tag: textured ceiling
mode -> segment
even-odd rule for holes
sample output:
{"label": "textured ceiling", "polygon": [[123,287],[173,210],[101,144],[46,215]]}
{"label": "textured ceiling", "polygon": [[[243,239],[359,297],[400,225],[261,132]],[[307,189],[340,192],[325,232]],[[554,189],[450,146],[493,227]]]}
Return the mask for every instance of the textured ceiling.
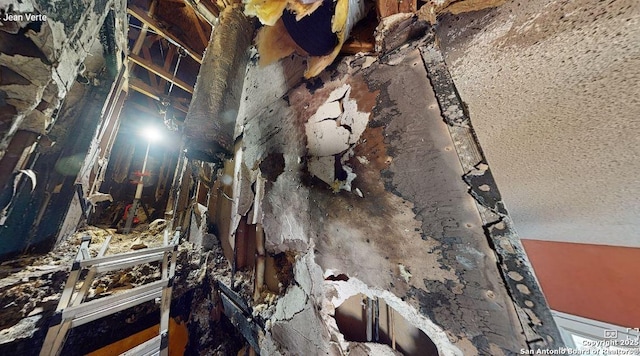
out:
{"label": "textured ceiling", "polygon": [[631,246],[640,246],[640,4],[635,0],[610,1],[582,0],[574,1],[510,1],[496,9],[463,16],[448,16],[440,22],[438,32],[448,65],[462,98],[468,105],[473,123],[511,215],[522,238]]}

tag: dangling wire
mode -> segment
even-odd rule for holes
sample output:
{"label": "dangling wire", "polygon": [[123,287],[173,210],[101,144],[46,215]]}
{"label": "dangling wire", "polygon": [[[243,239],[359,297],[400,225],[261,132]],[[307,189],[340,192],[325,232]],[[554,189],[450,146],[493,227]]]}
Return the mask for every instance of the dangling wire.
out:
{"label": "dangling wire", "polygon": [[178,69],[181,61],[181,58],[186,56],[186,52],[180,47],[178,47],[178,57],[176,65],[174,69],[173,75],[170,87],[168,93],[170,94],[174,85],[174,82],[176,75]]}
{"label": "dangling wire", "polygon": [[178,127],[173,117],[172,112],[169,108],[170,104],[170,95],[172,91],[174,85],[174,81],[181,61],[181,58],[186,56],[186,53],[182,47],[178,47],[178,56],[175,68],[174,67],[173,75],[169,89],[167,95],[167,97],[163,99],[161,103],[163,107],[164,123],[170,131],[177,131]]}

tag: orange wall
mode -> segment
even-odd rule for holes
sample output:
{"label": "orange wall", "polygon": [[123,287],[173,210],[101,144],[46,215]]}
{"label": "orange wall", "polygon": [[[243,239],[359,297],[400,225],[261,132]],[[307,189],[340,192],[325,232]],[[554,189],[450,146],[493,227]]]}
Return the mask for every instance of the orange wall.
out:
{"label": "orange wall", "polygon": [[522,239],[522,241],[551,309],[563,312],[626,327],[640,327],[640,248],[632,248],[598,245],[554,242]]}

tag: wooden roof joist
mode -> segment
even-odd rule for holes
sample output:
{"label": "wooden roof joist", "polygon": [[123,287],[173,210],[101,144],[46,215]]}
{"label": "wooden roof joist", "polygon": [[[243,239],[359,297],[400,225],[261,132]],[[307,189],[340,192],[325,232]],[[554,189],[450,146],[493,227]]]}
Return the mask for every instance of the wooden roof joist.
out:
{"label": "wooden roof joist", "polygon": [[174,78],[173,74],[166,70],[162,67],[150,61],[139,56],[131,53],[128,57],[130,61],[148,70],[166,80],[173,83],[180,88],[192,94],[194,90],[193,86],[189,84],[178,78]]}
{"label": "wooden roof joist", "polygon": [[130,5],[127,10],[127,12],[148,26],[152,30],[166,39],[177,46],[183,48],[188,55],[199,63],[202,63],[203,56],[199,53],[190,47],[171,33],[164,28],[159,22],[150,16],[142,9],[136,6]]}
{"label": "wooden roof joist", "polygon": [[[162,101],[163,94],[159,93],[157,89],[144,82],[138,78],[131,77],[128,79],[129,83],[129,88],[147,96],[155,100]],[[172,101],[171,106],[180,111],[187,113],[188,107],[178,102]]]}
{"label": "wooden roof joist", "polygon": [[201,15],[204,20],[208,22],[211,26],[215,26],[217,24],[220,11],[215,5],[206,1],[198,0],[184,0],[186,4],[196,11],[197,13]]}

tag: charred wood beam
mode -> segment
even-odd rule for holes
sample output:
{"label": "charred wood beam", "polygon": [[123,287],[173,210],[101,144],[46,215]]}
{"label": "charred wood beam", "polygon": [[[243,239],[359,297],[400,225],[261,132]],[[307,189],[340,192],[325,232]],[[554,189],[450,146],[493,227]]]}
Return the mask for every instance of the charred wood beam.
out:
{"label": "charred wood beam", "polygon": [[[139,79],[140,78],[130,77],[129,80],[129,88],[147,96],[157,101],[161,101],[164,95],[155,88]],[[185,113],[189,112],[188,111],[188,107],[180,103],[174,102],[172,101],[171,105],[176,109]]]}
{"label": "charred wood beam", "polygon": [[128,13],[135,17],[155,32],[163,37],[172,43],[184,49],[188,55],[199,63],[202,63],[203,57],[199,53],[165,29],[167,28],[155,19],[148,15],[143,10],[138,7],[134,6],[129,6],[127,10]]}
{"label": "charred wood beam", "polygon": [[237,114],[241,98],[245,72],[249,57],[249,49],[253,37],[254,27],[251,21],[243,14],[241,6],[236,5],[224,9],[220,17],[220,23],[215,28],[206,52],[202,67],[207,69],[200,71],[189,112],[185,120],[185,128],[184,132],[188,157],[210,162],[218,162],[222,156],[229,156],[233,150],[234,144],[234,131]]}
{"label": "charred wood beam", "polygon": [[174,78],[172,74],[168,71],[164,70],[164,68],[159,66],[154,63],[139,56],[134,54],[130,54],[128,58],[134,63],[154,73],[167,81],[172,82],[177,86],[189,93],[193,93],[195,88],[191,85],[178,78]]}

